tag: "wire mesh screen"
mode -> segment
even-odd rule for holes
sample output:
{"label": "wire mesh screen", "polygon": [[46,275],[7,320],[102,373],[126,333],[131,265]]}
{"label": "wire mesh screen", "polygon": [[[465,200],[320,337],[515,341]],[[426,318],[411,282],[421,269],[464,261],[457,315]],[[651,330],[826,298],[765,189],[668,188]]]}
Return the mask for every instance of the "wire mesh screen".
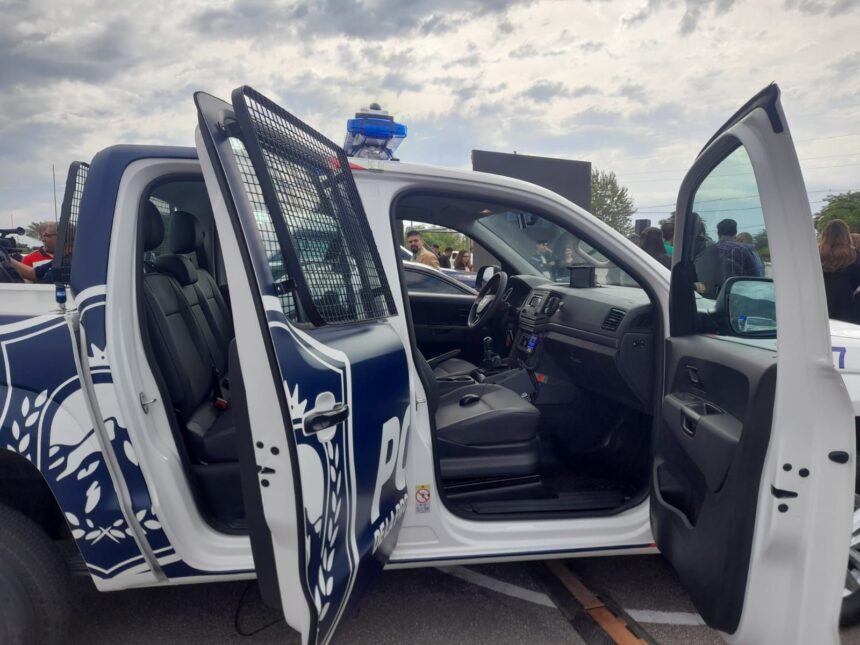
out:
{"label": "wire mesh screen", "polygon": [[[271,215],[263,197],[259,182],[244,144],[239,138],[231,137],[229,141],[242,179],[247,197],[251,205],[257,230],[260,236],[272,275],[273,282],[278,283],[289,279],[284,259],[274,226]],[[295,303],[295,296],[290,293],[279,295],[279,299],[284,315],[290,320],[295,322],[297,318],[297,309]]]}
{"label": "wire mesh screen", "polygon": [[84,162],[73,162],[70,166],[67,178],[61,209],[57,241],[52,269],[54,282],[64,284],[69,283],[75,236],[78,222],[81,200],[90,165]]}
{"label": "wire mesh screen", "polygon": [[313,306],[325,323],[337,323],[380,318],[396,314],[394,302],[344,151],[339,147],[266,98],[250,88],[235,92],[233,100],[237,116],[246,138],[253,137],[249,150],[262,193],[270,192],[272,216],[281,219],[286,226],[289,249],[296,257]]}

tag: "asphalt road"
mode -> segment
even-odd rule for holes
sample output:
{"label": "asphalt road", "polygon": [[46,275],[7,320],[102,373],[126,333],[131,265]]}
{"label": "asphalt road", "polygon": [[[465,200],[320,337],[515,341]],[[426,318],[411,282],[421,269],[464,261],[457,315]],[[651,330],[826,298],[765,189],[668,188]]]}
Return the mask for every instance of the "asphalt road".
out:
{"label": "asphalt road", "polygon": [[[445,569],[419,569],[386,572],[354,612],[342,622],[335,641],[338,645],[467,643],[503,645],[553,643],[587,643],[550,599],[552,590],[538,564],[516,563]],[[71,643],[86,645],[105,643],[180,643],[190,645],[201,643],[300,643],[297,634],[285,626],[276,613],[263,605],[253,583],[220,583],[125,591],[108,594],[98,593],[86,577],[75,580],[78,604],[77,621]],[[629,614],[655,643],[692,645],[723,643],[718,634],[702,624],[669,566],[656,555],[570,560],[567,564],[590,589],[604,595]],[[860,645],[860,626],[842,631],[842,643]]]}

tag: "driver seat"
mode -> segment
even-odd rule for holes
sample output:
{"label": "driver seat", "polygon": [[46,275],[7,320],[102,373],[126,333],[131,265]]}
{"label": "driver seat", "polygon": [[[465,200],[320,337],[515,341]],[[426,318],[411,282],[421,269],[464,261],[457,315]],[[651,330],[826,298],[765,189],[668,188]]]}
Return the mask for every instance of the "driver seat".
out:
{"label": "driver seat", "polygon": [[429,412],[435,421],[436,447],[441,477],[443,481],[523,477],[539,474],[540,450],[537,432],[540,413],[535,406],[512,390],[499,385],[483,383],[473,383],[441,394],[433,369],[419,352],[415,352],[416,366],[425,385]]}
{"label": "driver seat", "polygon": [[[433,374],[437,378],[441,378],[459,375],[468,374],[478,369],[478,366],[462,359],[453,357],[449,358],[444,358],[449,354],[444,354],[433,358],[426,362],[428,362]],[[459,349],[455,351],[459,354]]]}

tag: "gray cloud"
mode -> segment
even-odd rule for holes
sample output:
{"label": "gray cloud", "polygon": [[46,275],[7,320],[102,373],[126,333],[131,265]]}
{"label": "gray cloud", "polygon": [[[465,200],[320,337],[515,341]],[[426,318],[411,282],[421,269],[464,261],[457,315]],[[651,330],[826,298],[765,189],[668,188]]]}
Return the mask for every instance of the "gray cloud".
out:
{"label": "gray cloud", "polygon": [[646,99],[645,89],[642,84],[626,83],[621,85],[615,93],[615,96],[626,98],[634,102],[644,102]]}
{"label": "gray cloud", "polygon": [[474,52],[447,62],[442,66],[446,69],[457,68],[468,68],[477,67],[482,61],[480,54],[478,52]]}
{"label": "gray cloud", "polygon": [[806,14],[813,15],[826,14],[832,16],[839,15],[860,7],[856,0],[785,0],[785,6],[789,9],[794,9]]}
{"label": "gray cloud", "polygon": [[860,49],[848,54],[831,63],[828,67],[840,75],[856,77],[860,71]]}
{"label": "gray cloud", "polygon": [[29,22],[37,24],[42,16],[24,13],[4,12],[4,20],[0,30],[0,58],[3,62],[3,72],[0,76],[0,88],[7,88],[23,82],[43,80],[71,79],[93,82],[106,81],[143,60],[144,50],[131,22],[124,18],[113,18],[97,26],[94,31],[87,33],[77,33],[73,31],[55,32],[46,30],[30,31],[22,28],[22,23]]}
{"label": "gray cloud", "polygon": [[490,14],[504,14],[512,5],[525,4],[529,0],[414,0],[410,2],[387,0],[371,3],[358,0],[319,0],[315,2],[295,2],[279,5],[263,0],[234,0],[227,8],[203,9],[190,18],[187,25],[201,34],[227,39],[266,35],[279,38],[288,35],[303,37],[328,37],[336,35],[365,40],[395,39],[409,33],[442,34],[457,28],[470,20]]}
{"label": "gray cloud", "polygon": [[717,17],[729,11],[734,4],[734,0],[683,0],[682,4],[680,0],[648,0],[647,3],[634,12],[622,18],[622,23],[628,26],[634,26],[648,20],[652,15],[665,8],[673,8],[683,4],[685,10],[678,27],[679,34],[688,35],[694,32],[697,28],[700,20],[709,9],[712,16]]}
{"label": "gray cloud", "polygon": [[560,82],[553,82],[545,80],[540,80],[535,82],[528,88],[518,95],[536,103],[547,103],[559,98],[578,98],[590,95],[596,95],[601,93],[600,89],[592,85],[584,85],[572,89],[565,84]]}
{"label": "gray cloud", "polygon": [[594,41],[587,41],[579,46],[582,51],[586,53],[595,53],[600,51],[604,49],[605,45],[602,43]]}

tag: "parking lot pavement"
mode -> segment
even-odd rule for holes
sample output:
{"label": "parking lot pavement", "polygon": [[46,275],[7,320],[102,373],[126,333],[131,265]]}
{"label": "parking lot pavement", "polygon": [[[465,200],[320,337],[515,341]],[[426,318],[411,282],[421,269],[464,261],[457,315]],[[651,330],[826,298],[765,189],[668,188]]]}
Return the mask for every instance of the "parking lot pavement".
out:
{"label": "parking lot pavement", "polygon": [[[404,643],[419,645],[441,643],[499,644],[586,643],[547,596],[549,589],[533,564],[515,563],[480,566],[387,571],[363,600],[354,613],[343,620],[334,643],[341,645]],[[87,578],[78,578],[75,582],[79,606],[76,612],[78,619],[72,643],[180,643],[190,645],[201,643],[299,643],[298,635],[279,621],[276,613],[263,605],[253,583],[219,583],[126,591],[108,594],[98,593]],[[723,643],[718,634],[702,624],[668,564],[654,555],[569,560],[568,566],[590,590],[604,595],[630,615],[654,642],[671,645]],[[843,644],[860,645],[860,626],[842,631]],[[244,634],[265,628],[251,637],[239,634],[234,623],[244,593],[237,626]]]}

